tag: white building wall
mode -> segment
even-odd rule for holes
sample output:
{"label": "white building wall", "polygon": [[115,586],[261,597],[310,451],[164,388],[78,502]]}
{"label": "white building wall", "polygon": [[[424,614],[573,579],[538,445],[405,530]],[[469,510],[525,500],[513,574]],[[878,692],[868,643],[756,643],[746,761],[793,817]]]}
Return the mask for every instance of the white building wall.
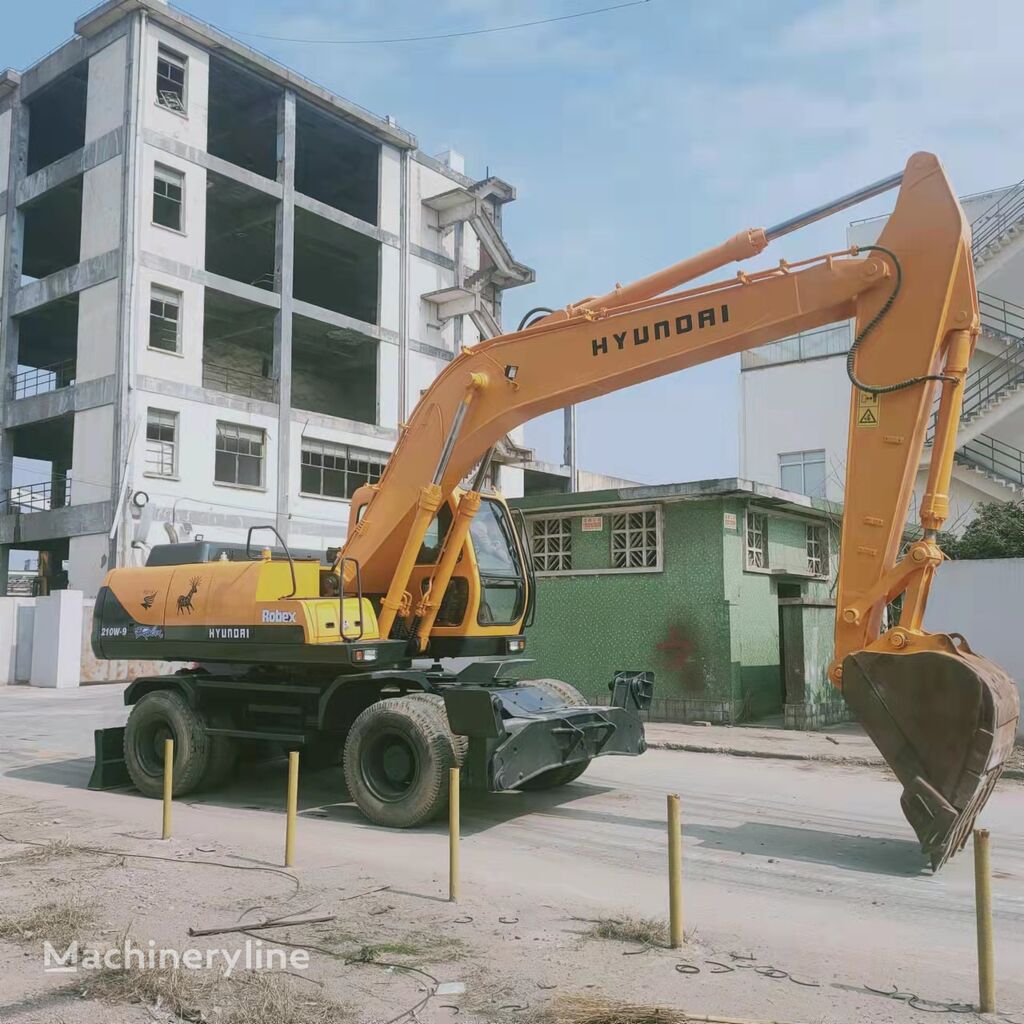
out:
{"label": "white building wall", "polygon": [[0,111],[0,193],[6,191],[8,185],[9,175],[10,147],[12,120],[12,113],[10,109]]}
{"label": "white building wall", "polygon": [[89,61],[85,138],[86,144],[120,127],[125,121],[126,80],[127,76],[127,36],[122,36],[92,56]]}

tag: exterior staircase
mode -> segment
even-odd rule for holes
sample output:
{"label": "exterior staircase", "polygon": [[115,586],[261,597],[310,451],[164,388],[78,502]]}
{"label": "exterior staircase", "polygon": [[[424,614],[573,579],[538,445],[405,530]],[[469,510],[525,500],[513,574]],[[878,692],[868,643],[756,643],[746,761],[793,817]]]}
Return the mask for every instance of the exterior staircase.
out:
{"label": "exterior staircase", "polygon": [[1024,491],[1024,451],[986,434],[980,434],[959,448],[954,457],[956,465],[969,472],[995,484],[1005,492],[1002,496],[1005,501],[1020,500]]}
{"label": "exterior staircase", "polygon": [[978,217],[972,224],[972,250],[975,267],[979,270],[988,264],[996,261],[1000,253],[1013,243],[1015,239],[1024,234],[1024,180],[1005,193],[996,203]]}

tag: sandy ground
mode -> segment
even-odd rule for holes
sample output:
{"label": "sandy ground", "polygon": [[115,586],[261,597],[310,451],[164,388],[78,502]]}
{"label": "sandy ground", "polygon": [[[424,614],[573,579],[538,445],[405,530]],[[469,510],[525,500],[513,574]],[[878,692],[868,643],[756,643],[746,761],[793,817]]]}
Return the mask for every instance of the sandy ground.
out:
{"label": "sandy ground", "polygon": [[[505,794],[466,803],[463,828],[463,900],[447,903],[446,836],[442,827],[399,833],[371,827],[346,801],[338,772],[306,774],[302,785],[298,867],[287,876],[258,868],[280,867],[283,841],[284,762],[256,766],[225,791],[175,806],[173,841],[158,840],[159,805],[133,794],[87,792],[92,726],[119,722],[119,686],[59,694],[0,690],[0,832],[13,839],[69,839],[76,845],[171,857],[172,863],[93,853],[26,861],[27,846],[0,842],[0,917],[17,915],[73,891],[94,913],[84,938],[94,945],[113,942],[123,933],[180,949],[200,943],[236,945],[245,937],[189,939],[187,929],[302,911],[338,915],[336,922],[267,933],[326,952],[313,952],[309,978],[292,984],[348,1006],[355,1020],[388,1022],[425,998],[422,974],[346,961],[365,946],[386,946],[374,958],[421,968],[439,981],[465,983],[466,994],[433,996],[416,1014],[424,1023],[472,1021],[529,1020],[559,993],[578,992],[684,1007],[690,1012],[789,1021],[915,1021],[926,1011],[869,990],[910,992],[934,1004],[976,1001],[972,862],[969,850],[931,877],[898,809],[899,785],[875,768],[661,751],[636,759],[602,759],[576,784],[545,794]],[[5,1024],[112,1024],[169,1019],[163,1009],[103,1005],[91,999],[88,977],[43,974],[37,943],[0,938],[0,1020]],[[997,976],[1003,1021],[1024,1019],[1024,785],[1001,784],[984,815],[993,835]],[[665,918],[665,793],[683,796],[687,947],[679,952],[584,937],[589,921],[625,915]],[[931,1019],[964,1019],[962,1014],[938,1012]],[[380,885],[388,890],[348,900]]]}

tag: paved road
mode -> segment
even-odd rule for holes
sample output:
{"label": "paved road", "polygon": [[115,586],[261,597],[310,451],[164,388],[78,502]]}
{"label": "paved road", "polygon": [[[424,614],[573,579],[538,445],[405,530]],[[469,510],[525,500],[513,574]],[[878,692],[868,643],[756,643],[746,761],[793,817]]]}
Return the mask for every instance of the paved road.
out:
{"label": "paved road", "polygon": [[[575,784],[547,794],[505,794],[467,803],[464,820],[465,887],[487,883],[499,898],[536,904],[577,900],[581,917],[601,909],[664,916],[664,794],[678,791],[683,802],[687,920],[714,949],[749,949],[781,965],[840,985],[911,988],[930,999],[974,1000],[973,862],[968,850],[932,877],[898,808],[899,785],[881,769],[652,750],[640,759],[601,759]],[[0,689],[0,788],[38,799],[68,800],[69,786],[75,790],[74,806],[128,822],[153,819],[153,806],[132,795],[83,793],[93,726],[123,721],[118,685],[63,693]],[[330,772],[305,777],[302,792],[306,856],[311,864],[337,865],[346,857],[401,876],[409,884],[430,887],[443,877],[443,844],[438,829],[398,833],[370,827],[344,799],[338,776]],[[1024,1009],[1024,783],[1002,783],[982,821],[992,830],[1000,989],[1006,1009]],[[261,765],[225,792],[204,797],[178,812],[182,826],[277,857],[278,824],[283,765]]]}

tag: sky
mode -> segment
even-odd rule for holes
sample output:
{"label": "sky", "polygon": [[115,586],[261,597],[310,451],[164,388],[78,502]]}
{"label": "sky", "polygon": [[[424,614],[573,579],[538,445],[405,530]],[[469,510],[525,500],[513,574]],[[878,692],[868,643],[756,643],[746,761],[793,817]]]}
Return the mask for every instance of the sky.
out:
{"label": "sky", "polygon": [[[378,114],[391,114],[432,155],[451,147],[464,154],[470,176],[498,175],[516,186],[519,198],[505,210],[504,232],[516,257],[537,270],[536,284],[505,292],[505,328],[511,329],[532,305],[557,307],[641,276],[721,241],[743,228],[771,224],[896,171],[919,148],[939,153],[960,195],[996,188],[1024,179],[1024,68],[1018,45],[1024,34],[1024,5],[1017,0],[714,0],[656,0],[595,15],[494,34],[407,43],[344,45],[332,41],[459,32],[574,14],[617,0],[312,0],[282,4],[277,0],[180,0],[181,7]],[[736,475],[738,458],[739,359],[734,356],[589,402],[579,408],[579,465],[641,482],[672,482]],[[22,69],[53,48],[87,6],[80,0],[42,0],[5,9],[0,65]],[[892,198],[881,198],[774,243],[750,269],[842,247],[846,220],[888,211]],[[528,424],[525,441],[546,461],[561,462],[561,413]]]}

